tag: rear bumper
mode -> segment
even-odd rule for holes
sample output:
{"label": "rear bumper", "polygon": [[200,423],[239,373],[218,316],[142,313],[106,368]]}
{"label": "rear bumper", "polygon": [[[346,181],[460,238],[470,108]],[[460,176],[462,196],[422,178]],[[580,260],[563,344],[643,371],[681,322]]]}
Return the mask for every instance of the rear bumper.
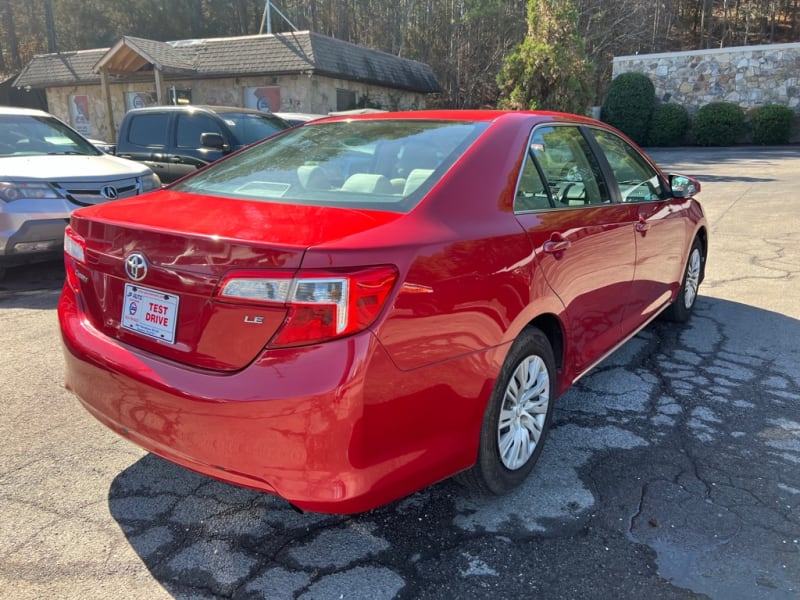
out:
{"label": "rear bumper", "polygon": [[[65,385],[98,420],[136,444],[171,461],[220,480],[276,494],[304,510],[339,513],[359,513],[408,494],[466,468],[476,459],[479,426],[485,405],[481,398],[484,386],[477,383],[464,384],[464,368],[487,368],[472,358],[464,364],[437,367],[439,372],[398,372],[370,331],[313,347],[270,351],[238,373],[216,374],[165,361],[122,344],[94,329],[82,316],[75,295],[66,287],[58,307],[66,364]],[[431,378],[453,379],[453,386],[431,383]]]}

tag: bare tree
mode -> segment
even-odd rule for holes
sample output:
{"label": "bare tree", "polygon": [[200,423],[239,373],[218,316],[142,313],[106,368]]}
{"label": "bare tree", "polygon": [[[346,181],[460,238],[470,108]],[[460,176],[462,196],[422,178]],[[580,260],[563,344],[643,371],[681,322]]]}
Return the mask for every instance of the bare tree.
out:
{"label": "bare tree", "polygon": [[19,43],[11,0],[2,0],[3,17],[3,21],[5,28],[8,50],[10,58],[8,62],[11,69],[21,69],[22,63],[20,52]]}

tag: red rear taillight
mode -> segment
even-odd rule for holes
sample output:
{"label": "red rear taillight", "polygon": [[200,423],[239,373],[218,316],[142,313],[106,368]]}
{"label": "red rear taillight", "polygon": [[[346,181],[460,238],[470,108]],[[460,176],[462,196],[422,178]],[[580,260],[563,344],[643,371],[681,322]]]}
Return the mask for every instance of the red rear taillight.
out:
{"label": "red rear taillight", "polygon": [[70,226],[67,226],[65,230],[64,243],[64,249],[65,253],[82,263],[85,263],[85,242],[83,238],[74,232]]}
{"label": "red rear taillight", "polygon": [[85,264],[85,240],[73,231],[71,227],[67,226],[65,230],[64,243],[66,280],[70,286],[76,293],[80,291],[80,283],[75,268],[75,263]]}
{"label": "red rear taillight", "polygon": [[267,305],[285,306],[288,310],[287,316],[282,326],[273,337],[269,347],[284,347],[314,343],[352,334],[365,329],[371,325],[377,317],[392,289],[397,277],[397,270],[389,265],[344,272],[303,271],[295,273],[239,271],[228,274],[219,285],[217,295],[219,299]]}

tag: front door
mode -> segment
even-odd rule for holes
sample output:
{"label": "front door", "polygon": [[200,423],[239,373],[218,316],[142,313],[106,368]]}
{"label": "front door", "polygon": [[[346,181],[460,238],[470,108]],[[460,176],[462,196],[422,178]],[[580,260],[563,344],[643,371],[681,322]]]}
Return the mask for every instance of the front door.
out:
{"label": "front door", "polygon": [[225,154],[221,149],[204,146],[201,141],[203,133],[218,133],[225,139],[229,138],[227,134],[215,119],[208,115],[200,113],[187,113],[177,115],[175,143],[170,153],[170,170],[169,181],[173,181],[191,173],[199,168],[217,160]]}
{"label": "front door", "polygon": [[657,172],[635,148],[617,135],[601,129],[592,129],[592,134],[603,152],[614,175],[622,204],[627,208],[626,220],[635,239],[636,251],[636,265],[630,303],[624,319],[623,329],[631,331],[640,326],[666,305],[680,284],[684,265],[682,253],[688,244],[683,208],[685,200],[671,198]]}

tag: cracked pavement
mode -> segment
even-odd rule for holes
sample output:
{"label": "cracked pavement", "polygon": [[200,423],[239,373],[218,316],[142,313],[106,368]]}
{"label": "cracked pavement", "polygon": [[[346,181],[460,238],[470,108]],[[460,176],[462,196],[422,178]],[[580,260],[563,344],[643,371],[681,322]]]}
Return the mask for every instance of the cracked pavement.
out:
{"label": "cracked pavement", "polygon": [[800,150],[791,148],[682,149],[653,151],[654,158],[669,170],[699,177],[712,234],[708,269],[694,317],[683,327],[657,320],[558,400],[550,436],[535,472],[520,490],[503,498],[476,497],[449,480],[380,509],[350,517],[297,513],[280,499],[207,479],[143,452],[94,421],[62,387],[63,366],[55,310],[63,271],[58,263],[12,269],[0,286],[0,327],[3,343],[0,377],[0,596],[18,598],[299,598],[306,599],[517,598],[637,598],[792,599],[800,597],[800,222],[795,204]]}

